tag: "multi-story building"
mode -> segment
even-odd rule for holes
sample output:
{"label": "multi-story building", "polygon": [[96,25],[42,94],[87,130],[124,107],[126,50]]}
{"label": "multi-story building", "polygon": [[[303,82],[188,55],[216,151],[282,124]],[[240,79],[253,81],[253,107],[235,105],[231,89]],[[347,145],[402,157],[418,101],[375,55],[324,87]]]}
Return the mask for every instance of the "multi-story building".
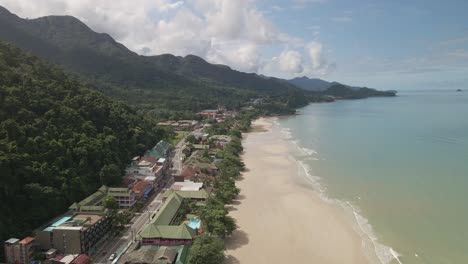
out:
{"label": "multi-story building", "polygon": [[133,206],[136,202],[137,198],[134,191],[131,189],[125,187],[121,188],[119,188],[109,187],[107,193],[108,195],[114,197],[115,199],[118,203],[120,208],[129,208]]}
{"label": "multi-story building", "polygon": [[77,254],[86,253],[84,254],[94,253],[96,249],[96,245],[100,240],[109,230],[111,225],[110,220],[107,216],[103,215],[82,213],[78,213],[73,215],[63,216],[42,228],[36,231],[36,239],[41,249],[46,250],[53,248],[64,254]]}
{"label": "multi-story building", "polygon": [[6,263],[19,264],[28,264],[33,259],[35,250],[35,239],[32,237],[27,237],[21,240],[14,238],[12,238],[6,241],[4,246],[5,248],[5,255]]}

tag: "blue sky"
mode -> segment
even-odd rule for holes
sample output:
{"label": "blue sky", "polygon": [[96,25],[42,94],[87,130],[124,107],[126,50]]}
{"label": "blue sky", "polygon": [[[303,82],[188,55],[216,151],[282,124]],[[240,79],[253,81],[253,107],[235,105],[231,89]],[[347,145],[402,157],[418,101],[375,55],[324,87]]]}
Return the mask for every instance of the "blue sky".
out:
{"label": "blue sky", "polygon": [[169,53],[181,56],[195,54],[213,63],[225,64],[238,70],[285,78],[301,76],[314,77],[353,85],[395,90],[418,89],[449,89],[464,88],[468,86],[468,16],[468,1],[441,1],[325,0],[111,0],[0,0],[0,4],[22,17],[32,18],[48,15],[71,15],[80,19],[95,31],[108,33],[131,50],[143,55],[155,55]]}
{"label": "blue sky", "polygon": [[326,50],[326,57],[337,64],[336,69],[323,78],[358,85],[365,85],[382,88],[395,89],[420,89],[449,88],[468,86],[468,1],[356,1],[330,0],[328,1],[304,1],[300,4],[289,1],[263,1],[260,8],[268,11],[268,16],[277,23],[279,28],[303,39],[316,39],[322,43]]}

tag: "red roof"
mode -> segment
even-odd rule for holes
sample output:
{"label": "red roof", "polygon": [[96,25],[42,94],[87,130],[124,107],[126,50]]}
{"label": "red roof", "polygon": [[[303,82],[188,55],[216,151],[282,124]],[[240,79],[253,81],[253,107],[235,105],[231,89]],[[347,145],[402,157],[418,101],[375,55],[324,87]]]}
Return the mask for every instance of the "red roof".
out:
{"label": "red roof", "polygon": [[23,239],[18,243],[23,244],[28,244],[34,241],[36,239],[32,237],[27,237]]}
{"label": "red roof", "polygon": [[90,259],[87,255],[83,254],[80,255],[71,262],[71,264],[88,264],[90,263]]}
{"label": "red roof", "polygon": [[197,171],[192,167],[190,166],[188,166],[184,168],[181,174],[184,178],[188,178],[193,177],[197,174]]}
{"label": "red roof", "polygon": [[136,183],[132,189],[135,193],[141,193],[149,184],[148,182],[144,181],[139,181],[137,184]]}
{"label": "red roof", "polygon": [[[193,166],[188,166],[186,167],[185,167],[181,174],[182,177],[187,178],[191,178],[197,176],[201,178],[213,178],[213,176],[203,173],[199,167],[198,166],[192,167]],[[207,169],[210,174],[214,173],[212,172],[214,171],[209,168],[207,168]]]}
{"label": "red roof", "polygon": [[151,156],[144,156],[139,160],[141,161],[145,161],[149,162],[153,164],[156,164],[158,160],[159,159]]}
{"label": "red roof", "polygon": [[126,187],[128,187],[132,184],[136,182],[136,179],[135,179],[131,177],[124,177],[122,180],[122,185]]}

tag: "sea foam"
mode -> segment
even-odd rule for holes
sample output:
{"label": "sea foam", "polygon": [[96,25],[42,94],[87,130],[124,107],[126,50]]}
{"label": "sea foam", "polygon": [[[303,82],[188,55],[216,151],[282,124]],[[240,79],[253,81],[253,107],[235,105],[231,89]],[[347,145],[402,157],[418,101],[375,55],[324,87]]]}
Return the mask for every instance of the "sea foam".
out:
{"label": "sea foam", "polygon": [[289,141],[292,145],[298,157],[293,157],[296,155],[291,155],[298,164],[305,178],[311,185],[313,189],[323,201],[331,204],[340,206],[353,222],[353,228],[360,236],[363,242],[363,248],[369,260],[378,262],[380,264],[388,264],[393,261],[397,261],[399,264],[403,264],[400,259],[400,255],[392,248],[378,242],[377,236],[368,220],[360,212],[359,208],[355,206],[348,201],[344,201],[330,198],[326,192],[326,188],[322,183],[322,179],[313,172],[313,167],[304,161],[310,160],[325,160],[325,158],[319,159],[317,151],[312,149],[301,146],[301,142],[293,137],[291,129],[283,127],[276,118],[273,121],[274,126],[281,132],[283,139]]}

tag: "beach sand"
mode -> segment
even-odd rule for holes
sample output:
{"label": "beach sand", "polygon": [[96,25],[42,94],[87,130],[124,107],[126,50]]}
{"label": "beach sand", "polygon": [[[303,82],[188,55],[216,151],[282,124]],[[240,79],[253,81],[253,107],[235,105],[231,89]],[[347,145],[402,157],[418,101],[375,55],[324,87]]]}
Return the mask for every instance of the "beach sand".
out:
{"label": "beach sand", "polygon": [[239,197],[231,207],[230,215],[236,219],[238,228],[226,242],[227,263],[257,264],[268,263],[298,263],[339,264],[368,263],[363,251],[361,238],[353,229],[351,225],[341,212],[339,208],[321,200],[301,174],[301,170],[296,161],[289,155],[290,143],[281,138],[280,132],[273,129],[272,119],[259,119],[254,122],[255,132],[246,134],[243,142],[245,151],[243,157],[247,170],[236,184],[241,190]]}

